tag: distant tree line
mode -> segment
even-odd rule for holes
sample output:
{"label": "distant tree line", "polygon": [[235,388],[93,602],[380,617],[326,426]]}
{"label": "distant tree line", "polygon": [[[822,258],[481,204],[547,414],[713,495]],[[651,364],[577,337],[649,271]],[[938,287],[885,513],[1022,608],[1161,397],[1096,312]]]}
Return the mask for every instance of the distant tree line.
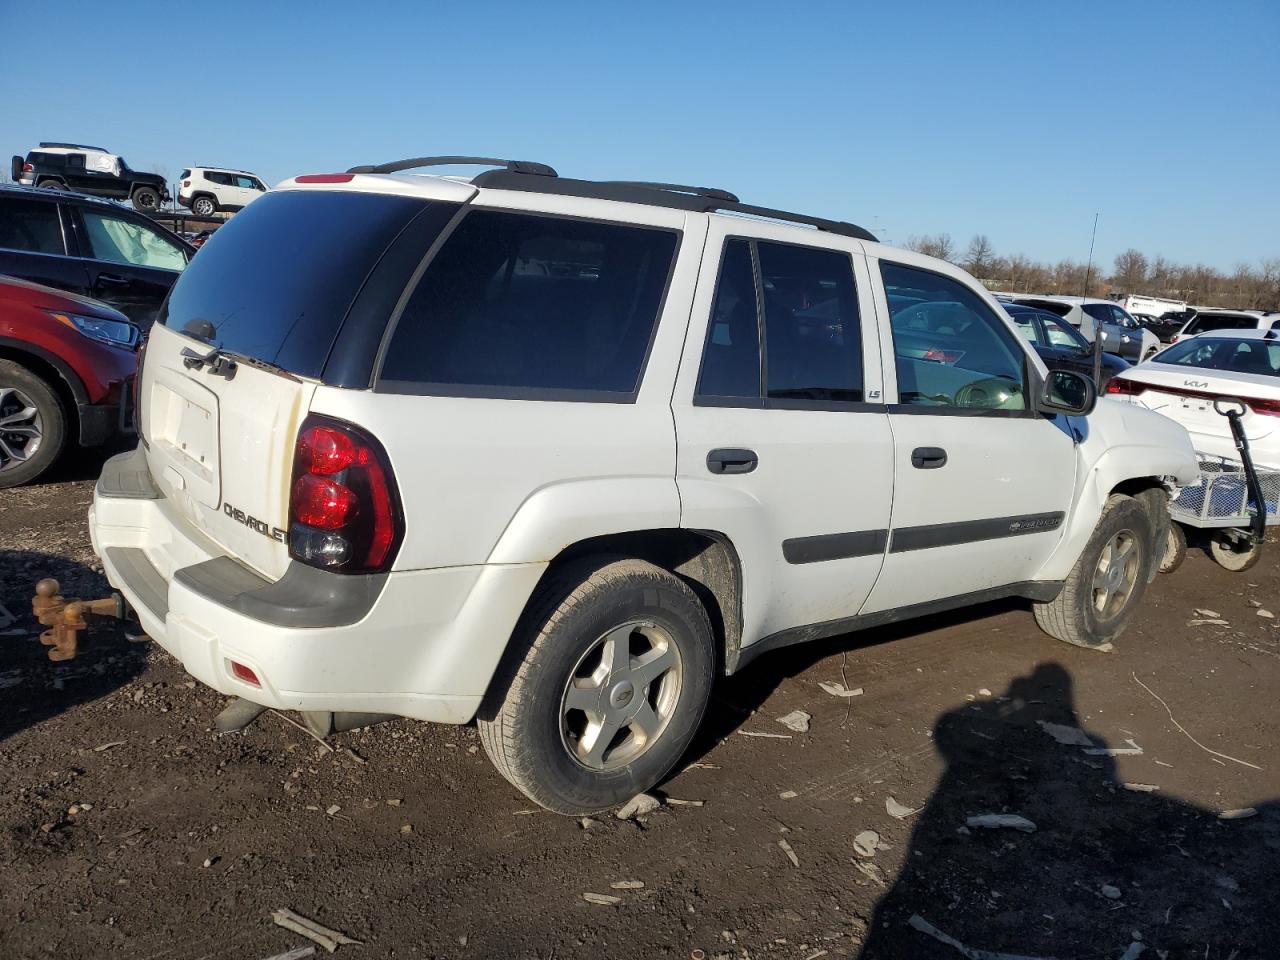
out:
{"label": "distant tree line", "polygon": [[975,235],[964,250],[959,250],[948,233],[910,237],[905,245],[911,250],[947,260],[965,269],[994,291],[1051,293],[1103,297],[1136,294],[1182,300],[1190,304],[1241,309],[1280,310],[1280,256],[1261,260],[1256,266],[1241,263],[1229,273],[1202,264],[1190,265],[1172,263],[1163,257],[1149,258],[1136,249],[1128,249],[1116,257],[1111,270],[1069,259],[1048,263],[1036,262],[1023,255],[998,256],[988,236]]}

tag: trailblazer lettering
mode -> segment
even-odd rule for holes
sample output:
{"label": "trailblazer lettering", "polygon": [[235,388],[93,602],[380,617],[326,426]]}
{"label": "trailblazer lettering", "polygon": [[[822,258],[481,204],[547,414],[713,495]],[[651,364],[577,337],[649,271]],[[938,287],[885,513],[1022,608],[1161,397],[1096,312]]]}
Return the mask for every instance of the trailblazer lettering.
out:
{"label": "trailblazer lettering", "polygon": [[286,539],[286,532],[281,528],[273,527],[266,522],[247,514],[242,510],[224,502],[223,510],[226,515],[236,521],[275,541],[283,543]]}

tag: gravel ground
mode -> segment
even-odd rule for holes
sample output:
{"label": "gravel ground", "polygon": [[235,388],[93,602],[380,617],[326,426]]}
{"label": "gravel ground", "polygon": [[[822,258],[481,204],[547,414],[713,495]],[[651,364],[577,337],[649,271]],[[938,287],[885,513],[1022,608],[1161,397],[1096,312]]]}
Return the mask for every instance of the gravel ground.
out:
{"label": "gravel ground", "polygon": [[[364,942],[338,948],[349,958],[687,958],[941,958],[963,956],[934,933],[977,949],[1035,957],[1117,958],[1138,941],[1155,957],[1239,960],[1276,956],[1280,927],[1274,896],[1280,847],[1280,761],[1275,695],[1280,688],[1280,620],[1259,616],[1259,605],[1280,615],[1280,544],[1247,574],[1227,574],[1195,550],[1181,570],[1150,587],[1141,619],[1110,655],[1080,650],[1043,637],[1023,604],[1003,603],[779,652],[719,685],[702,740],[660,792],[664,806],[638,821],[563,818],[534,809],[489,767],[473,730],[400,721],[333,737],[331,751],[271,713],[240,734],[215,736],[209,727],[224,698],[192,681],[160,648],[128,643],[116,627],[95,626],[75,661],[47,662],[28,611],[33,581],[56,575],[69,595],[106,591],[88,541],[85,514],[100,459],[65,469],[57,482],[0,493],[0,600],[21,619],[0,641],[0,957],[262,960],[308,942],[271,922],[271,911],[285,906]],[[1013,813],[1034,823],[1035,831],[965,825],[970,816]],[[793,732],[776,720],[797,709],[812,715],[808,732]],[[852,699],[831,696],[820,680],[865,691]],[[1221,812],[1247,808],[1253,816],[1223,820]],[[619,898],[617,903],[588,903],[585,893]]]}

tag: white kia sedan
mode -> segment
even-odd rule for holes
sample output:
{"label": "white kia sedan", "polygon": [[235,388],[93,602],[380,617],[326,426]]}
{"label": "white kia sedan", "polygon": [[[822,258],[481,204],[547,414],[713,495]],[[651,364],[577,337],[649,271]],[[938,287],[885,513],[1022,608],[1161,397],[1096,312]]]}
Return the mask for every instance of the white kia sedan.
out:
{"label": "white kia sedan", "polygon": [[1238,398],[1245,406],[1242,422],[1256,466],[1280,470],[1280,328],[1264,330],[1218,330],[1184,338],[1160,352],[1155,358],[1117,374],[1108,384],[1107,393],[1154,410],[1182,424],[1190,434],[1195,448],[1202,453],[1238,460],[1227,418],[1215,411],[1214,400],[1225,397]]}

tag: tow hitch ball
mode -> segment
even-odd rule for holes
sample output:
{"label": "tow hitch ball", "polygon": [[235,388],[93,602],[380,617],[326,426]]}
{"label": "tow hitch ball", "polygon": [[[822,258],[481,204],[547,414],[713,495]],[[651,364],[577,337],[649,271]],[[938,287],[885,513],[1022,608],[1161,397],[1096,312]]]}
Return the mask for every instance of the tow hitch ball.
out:
{"label": "tow hitch ball", "polygon": [[80,633],[89,625],[85,617],[104,617],[125,621],[127,614],[127,606],[121,594],[114,592],[110,597],[94,600],[62,597],[59,592],[60,586],[57,580],[47,577],[36,584],[32,605],[33,616],[42,625],[49,628],[40,635],[40,642],[49,647],[48,656],[51,661],[66,661],[76,656]]}

